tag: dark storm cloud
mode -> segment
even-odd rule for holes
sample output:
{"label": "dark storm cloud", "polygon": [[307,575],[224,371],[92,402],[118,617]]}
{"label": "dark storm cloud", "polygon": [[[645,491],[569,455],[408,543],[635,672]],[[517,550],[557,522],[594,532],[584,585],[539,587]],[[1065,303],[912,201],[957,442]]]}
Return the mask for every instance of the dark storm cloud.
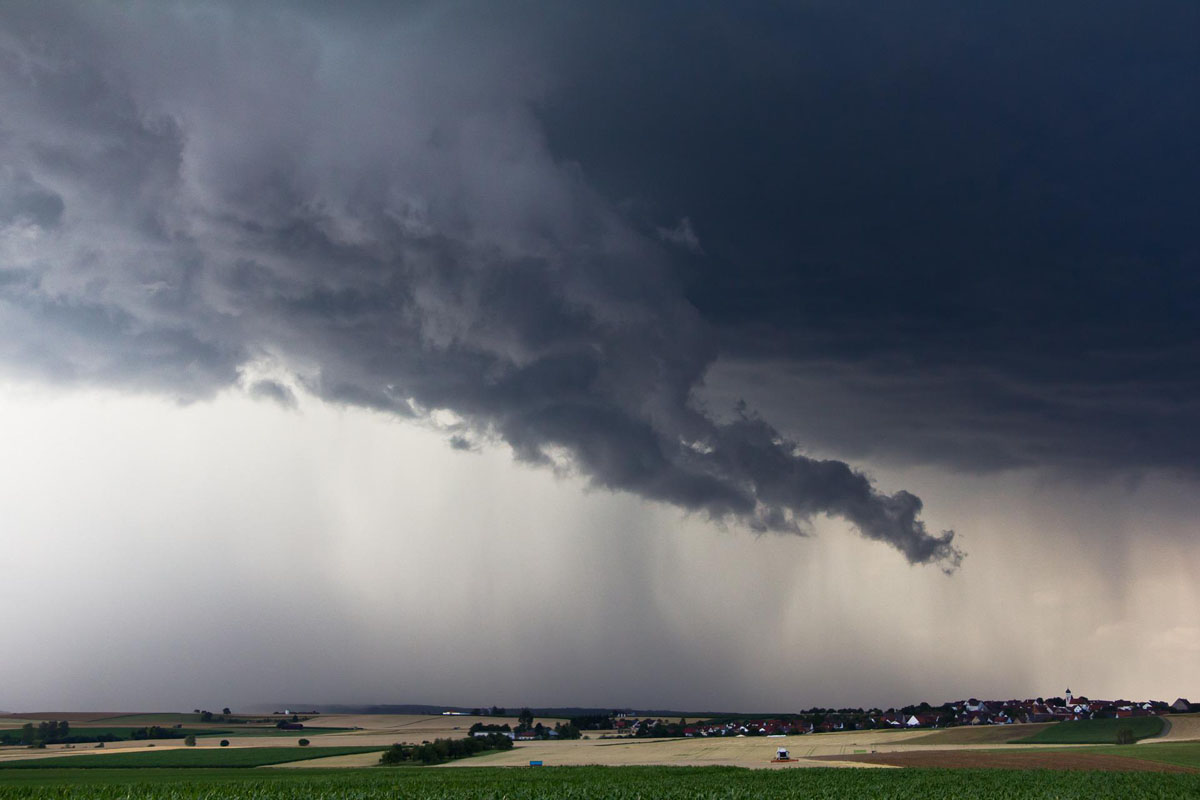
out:
{"label": "dark storm cloud", "polygon": [[885,455],[903,461],[938,461],[984,469],[1035,463],[1094,467],[1195,466],[1200,450],[1200,407],[1193,401],[1200,376],[1200,245],[1197,238],[1200,119],[1200,6],[1190,2],[1009,4],[809,2],[762,4],[732,14],[726,4],[615,4],[575,22],[592,34],[571,39],[569,87],[539,107],[553,153],[580,162],[589,181],[630,209],[645,231],[665,228],[685,214],[703,235],[705,257],[676,259],[688,298],[718,330],[721,351],[742,381],[756,373],[774,420],[832,452]]}
{"label": "dark storm cloud", "polygon": [[[546,14],[515,15],[494,7],[412,6],[381,16],[376,8],[343,16],[284,7],[149,4],[45,4],[5,7],[0,46],[0,159],[28,180],[13,196],[20,220],[3,228],[1,265],[19,278],[0,282],[0,331],[7,361],[63,380],[113,383],[201,397],[231,384],[263,362],[289,369],[305,387],[325,398],[419,418],[445,408],[463,420],[455,437],[497,437],[526,462],[578,469],[595,484],[768,531],[803,533],[813,514],[836,514],[912,561],[953,569],[962,558],[950,531],[931,535],[917,517],[922,502],[907,491],[885,494],[845,463],[807,458],[796,444],[746,410],[719,422],[695,398],[718,349],[711,325],[683,295],[655,231],[637,229],[618,205],[594,191],[585,171],[552,158],[535,109],[563,91],[553,46],[535,49]],[[700,248],[688,216],[665,236],[689,252]],[[259,381],[251,391],[286,400],[281,384]]]}

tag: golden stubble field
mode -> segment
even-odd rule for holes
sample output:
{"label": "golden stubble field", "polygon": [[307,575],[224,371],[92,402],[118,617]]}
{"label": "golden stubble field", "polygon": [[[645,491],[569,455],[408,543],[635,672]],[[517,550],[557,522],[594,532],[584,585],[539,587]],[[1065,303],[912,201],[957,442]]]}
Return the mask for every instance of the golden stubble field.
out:
{"label": "golden stubble field", "polygon": [[1138,743],[1156,743],[1166,741],[1200,741],[1200,714],[1180,714],[1167,716],[1165,720],[1169,723],[1169,729],[1161,736],[1143,740]]}
{"label": "golden stubble field", "polygon": [[[526,764],[531,760],[540,760],[547,765],[720,765],[765,768],[788,768],[822,766],[836,766],[837,762],[808,760],[816,756],[831,756],[933,749],[928,745],[915,744],[915,740],[927,735],[929,731],[876,730],[826,733],[784,737],[732,737],[655,740],[592,739],[563,742],[534,742],[521,744],[510,751],[489,753],[464,761],[447,764],[443,768],[462,766],[516,766]],[[786,747],[796,762],[772,763],[777,747]],[[937,749],[974,749],[981,745],[937,744]]]}

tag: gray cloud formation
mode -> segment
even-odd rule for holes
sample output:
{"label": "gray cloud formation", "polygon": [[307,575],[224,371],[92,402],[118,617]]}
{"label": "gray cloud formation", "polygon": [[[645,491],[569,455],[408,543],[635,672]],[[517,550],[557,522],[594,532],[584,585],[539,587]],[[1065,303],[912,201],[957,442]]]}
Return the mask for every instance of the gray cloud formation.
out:
{"label": "gray cloud formation", "polygon": [[[801,533],[812,514],[841,515],[869,538],[891,543],[912,563],[937,563],[951,571],[962,558],[950,532],[931,535],[918,518],[921,500],[905,491],[884,495],[844,462],[812,460],[765,422],[743,411],[731,421],[719,422],[694,399],[716,351],[711,331],[674,282],[659,243],[630,226],[571,166],[552,159],[531,109],[552,82],[521,37],[497,20],[414,7],[393,18],[320,19],[295,11],[166,4],[50,4],[5,7],[0,44],[0,160],[7,171],[0,202],[0,357],[15,367],[60,380],[109,383],[199,398],[236,381],[247,367],[264,361],[285,368],[323,398],[419,417],[440,408],[455,412],[476,435],[503,439],[522,461],[577,468],[596,484],[764,530]],[[258,393],[286,400],[280,384],[259,383]]]}

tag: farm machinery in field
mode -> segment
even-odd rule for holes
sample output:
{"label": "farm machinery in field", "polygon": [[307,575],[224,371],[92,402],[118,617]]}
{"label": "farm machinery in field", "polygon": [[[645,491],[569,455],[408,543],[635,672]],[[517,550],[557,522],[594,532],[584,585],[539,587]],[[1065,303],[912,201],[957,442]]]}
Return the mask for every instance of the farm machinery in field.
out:
{"label": "farm machinery in field", "polygon": [[774,758],[771,759],[772,763],[778,763],[798,761],[798,759],[792,758],[786,747],[779,747]]}

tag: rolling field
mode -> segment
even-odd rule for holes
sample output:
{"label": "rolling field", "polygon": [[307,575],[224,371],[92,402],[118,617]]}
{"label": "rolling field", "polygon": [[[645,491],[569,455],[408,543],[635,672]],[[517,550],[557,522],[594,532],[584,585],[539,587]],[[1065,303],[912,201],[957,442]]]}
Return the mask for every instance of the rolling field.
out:
{"label": "rolling field", "polygon": [[1194,742],[1165,742],[1161,743],[1128,746],[1117,746],[1098,748],[1094,748],[1095,752],[1116,754],[1128,757],[1181,765],[1200,770],[1200,743]]}
{"label": "rolling field", "polygon": [[1164,721],[1169,728],[1161,735],[1144,740],[1144,745],[1164,741],[1200,741],[1200,714],[1180,714],[1167,716]]}
{"label": "rolling field", "polygon": [[[833,766],[825,762],[812,761],[810,757],[930,748],[917,742],[930,732],[915,730],[875,730],[815,734],[782,738],[744,737],[662,739],[599,739],[593,731],[591,739],[518,743],[512,750],[482,754],[467,761],[451,762],[443,767],[456,768],[469,765],[524,766],[531,760],[541,760],[547,765],[587,766],[656,765],[713,765],[781,769],[809,766]],[[230,735],[231,748],[295,747],[300,735],[311,740],[310,754],[317,747],[355,746],[384,748],[396,742],[416,743],[437,738],[463,738],[472,718],[414,717],[382,717],[375,719],[337,719],[342,724],[353,721],[374,723],[372,728],[333,734],[308,736],[302,731],[293,739]],[[21,748],[0,748],[0,767],[9,761],[70,755],[75,758],[87,754],[104,757],[115,752],[149,751],[156,752],[184,747],[180,739],[155,742],[120,742],[107,744],[104,753],[80,747],[64,752],[55,745],[36,752]],[[786,746],[799,761],[781,764],[770,762],[778,746]],[[218,738],[199,738],[193,752],[217,748]],[[942,744],[937,749],[982,746]],[[350,766],[362,766],[361,762],[351,759],[338,762]]]}
{"label": "rolling field", "polygon": [[911,740],[912,744],[931,745],[985,745],[1004,744],[1033,735],[1052,726],[1056,723],[1035,723],[1029,724],[962,726],[930,732]]}
{"label": "rolling field", "polygon": [[972,749],[911,751],[837,757],[845,762],[913,768],[976,769],[1083,771],[1120,772],[1171,772],[1200,776],[1200,771],[1194,765],[1200,757],[1198,752],[1157,753],[1155,758],[1142,757],[1140,749],[1129,746],[1121,748],[1013,749],[1007,751]]}
{"label": "rolling field", "polygon": [[217,797],[232,800],[304,800],[327,797],[379,800],[401,797],[411,800],[482,800],[503,797],[524,800],[631,800],[635,798],[748,800],[767,797],[789,800],[830,800],[851,797],[903,800],[945,797],[994,798],[1008,800],[1101,800],[1136,797],[1188,797],[1200,794],[1200,774],[1014,771],[994,770],[908,770],[816,769],[791,772],[747,770],[719,767],[687,768],[653,767],[568,767],[524,770],[402,768],[346,771],[177,770],[139,771],[133,775],[112,770],[37,770],[0,772],[0,800],[37,800],[68,797],[102,800],[198,800]]}
{"label": "rolling field", "polygon": [[1135,740],[1156,736],[1164,730],[1163,719],[1155,716],[1118,719],[1094,719],[1078,721],[1061,722],[1042,729],[1031,735],[1014,741],[1019,744],[1116,744],[1118,732],[1124,729],[1132,731]]}
{"label": "rolling field", "polygon": [[[892,765],[960,762],[962,766],[994,760],[996,756],[981,756],[984,761],[971,762],[965,752],[993,749],[1017,740],[1027,747],[1052,747],[1064,737],[1042,738],[1065,728],[1071,742],[1080,739],[1078,726],[1041,724],[966,727],[943,730],[882,730],[838,732],[785,737],[741,737],[658,739],[600,739],[600,732],[587,732],[588,739],[572,741],[521,742],[509,751],[491,752],[435,768],[455,770],[483,767],[524,767],[532,760],[540,760],[547,766],[744,766],[767,771],[819,767]],[[305,772],[371,767],[377,760],[376,752],[395,743],[416,743],[437,738],[463,738],[474,722],[516,722],[508,718],[423,715],[322,715],[306,722],[313,727],[298,731],[279,731],[272,727],[188,725],[198,736],[196,747],[185,749],[182,740],[126,741],[108,743],[103,750],[85,743],[66,749],[56,744],[41,750],[0,746],[0,770],[15,761],[82,759],[96,760],[150,756],[158,763],[176,763],[173,758],[187,759],[189,764],[224,764],[223,759],[266,758],[279,769],[304,768]],[[1200,715],[1173,715],[1171,729],[1162,737],[1143,740],[1137,747],[1153,763],[1151,745],[1200,738]],[[131,715],[125,714],[72,723],[73,733],[115,727],[113,721],[166,722],[183,715]],[[1114,742],[1116,733],[1107,731],[1105,723],[1158,722],[1154,717],[1090,722],[1092,741]],[[1105,768],[1098,755],[1130,757],[1125,748],[1110,748],[1108,753],[1095,752],[1083,759],[1096,768]],[[233,754],[266,750],[287,751],[288,759]],[[785,763],[770,762],[779,746],[787,747],[796,761]],[[893,753],[910,754],[894,764],[880,759],[859,757]],[[1176,751],[1166,751],[1176,759],[1166,763],[1193,766]],[[217,761],[204,761],[206,752],[222,752]],[[302,750],[297,744],[300,738],[309,739],[312,746]],[[229,739],[231,747],[219,748],[219,739]],[[965,751],[959,755],[946,755],[943,751]],[[1004,766],[1021,768],[1021,762]]]}
{"label": "rolling field", "polygon": [[[17,728],[26,722],[52,719],[57,720],[66,720],[72,723],[92,722],[110,719],[118,715],[114,712],[50,712],[41,711],[37,712],[10,713],[5,715],[3,722],[13,722]],[[157,715],[161,716],[180,716],[178,715]],[[198,720],[198,714],[194,718]]]}
{"label": "rolling field", "polygon": [[67,768],[72,769],[102,768],[106,769],[171,768],[239,768],[254,767],[328,756],[340,756],[373,753],[377,762],[379,751],[371,748],[344,747],[324,748],[281,748],[271,747],[231,748],[183,748],[138,752],[90,753],[47,758],[7,761],[0,765],[0,775],[10,770]]}
{"label": "rolling field", "polygon": [[[808,760],[814,755],[835,755],[907,748],[913,739],[928,732],[874,730],[816,734],[778,738],[770,737],[731,737],[664,739],[600,739],[519,743],[513,750],[483,754],[470,760],[471,765],[504,766],[525,766],[529,760],[541,760],[547,765],[662,765],[666,766],[711,765],[749,767],[767,769],[787,769],[809,766],[831,766]],[[786,747],[797,761],[786,763],[771,763],[777,747]],[[453,768],[465,762],[452,762],[442,767]]]}

